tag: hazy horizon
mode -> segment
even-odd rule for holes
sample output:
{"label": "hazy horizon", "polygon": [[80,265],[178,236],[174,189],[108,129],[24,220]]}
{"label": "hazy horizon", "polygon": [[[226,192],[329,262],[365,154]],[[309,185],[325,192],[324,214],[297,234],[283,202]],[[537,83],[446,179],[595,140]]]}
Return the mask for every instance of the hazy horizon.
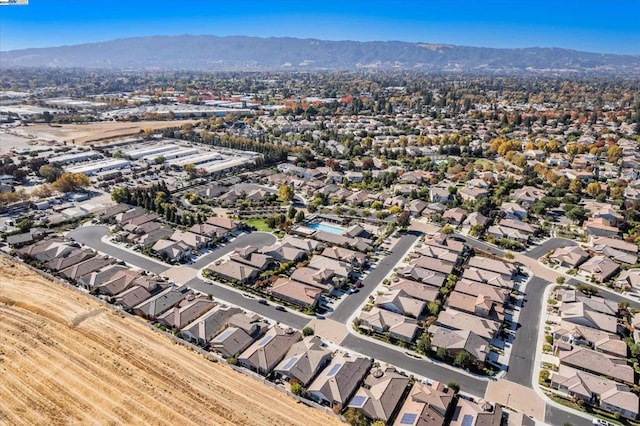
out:
{"label": "hazy horizon", "polygon": [[231,3],[211,3],[199,0],[182,1],[179,5],[148,0],[129,2],[122,0],[98,0],[90,2],[75,0],[48,2],[33,0],[26,6],[0,6],[0,51],[72,45],[136,37],[185,35],[197,35],[311,38],[332,41],[399,41],[477,47],[502,48],[555,47],[587,52],[640,55],[640,1],[623,0],[610,7],[603,3],[591,0],[576,1],[524,0],[517,2],[498,0],[480,2],[464,0],[448,0],[436,2],[410,0],[400,3],[388,1],[353,1],[346,3],[334,1],[305,4],[290,1],[266,2],[242,0]]}

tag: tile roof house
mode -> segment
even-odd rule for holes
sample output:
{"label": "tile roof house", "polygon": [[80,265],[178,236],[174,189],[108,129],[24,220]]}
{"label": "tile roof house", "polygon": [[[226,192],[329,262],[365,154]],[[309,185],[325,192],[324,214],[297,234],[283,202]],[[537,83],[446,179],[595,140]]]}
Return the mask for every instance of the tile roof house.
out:
{"label": "tile roof house", "polygon": [[431,341],[432,349],[444,348],[450,357],[454,358],[463,350],[472,355],[474,359],[481,363],[485,361],[490,350],[488,342],[482,337],[468,330],[453,330],[438,326],[432,326],[428,329],[431,336]]}
{"label": "tile roof house", "polygon": [[258,247],[246,246],[248,247],[238,248],[232,253],[229,258],[232,261],[252,267],[256,268],[262,271],[276,266],[276,263],[271,256],[258,252]]}
{"label": "tile roof house", "polygon": [[152,247],[152,251],[158,255],[166,258],[173,261],[180,261],[187,258],[191,253],[191,247],[181,242],[177,242],[170,240],[159,239]]}
{"label": "tile roof house", "polygon": [[595,218],[589,217],[583,224],[583,229],[585,233],[590,236],[616,237],[620,232],[619,228],[610,224],[608,220],[601,218]]}
{"label": "tile roof house", "polygon": [[559,265],[563,267],[576,268],[583,263],[589,258],[589,253],[580,247],[578,246],[568,246],[559,248],[554,251],[549,258],[551,262]]}
{"label": "tile roof house", "polygon": [[424,239],[424,244],[426,245],[444,248],[451,251],[461,254],[465,250],[464,243],[449,238],[444,234],[440,233],[436,233],[433,237]]}
{"label": "tile roof house", "polygon": [[453,412],[449,426],[466,426],[470,425],[493,426],[500,426],[502,423],[502,410],[500,406],[492,404],[484,400],[474,401],[469,399],[459,398]]}
{"label": "tile roof house", "polygon": [[57,257],[51,260],[44,265],[45,269],[48,269],[54,271],[59,271],[67,268],[83,261],[93,258],[96,254],[93,250],[87,249],[75,249],[72,251],[66,253],[66,256]]}
{"label": "tile roof house", "polygon": [[444,248],[433,246],[426,245],[415,249],[414,253],[417,257],[419,255],[438,259],[442,261],[448,262],[452,264],[457,264],[459,260],[459,254]]}
{"label": "tile roof house", "polygon": [[426,256],[421,256],[412,260],[410,263],[411,266],[415,266],[431,271],[446,275],[451,274],[454,268],[454,264],[452,263],[435,258]]}
{"label": "tile roof house", "polygon": [[339,352],[334,357],[331,362],[309,386],[307,390],[309,396],[314,400],[332,407],[336,406],[340,408],[344,407],[356,390],[359,385],[371,368],[372,360],[368,358],[351,356],[345,353]]}
{"label": "tile roof house", "polygon": [[210,246],[212,243],[212,239],[206,236],[187,231],[187,232],[175,230],[173,234],[171,235],[170,240],[183,244],[193,250],[202,248]]}
{"label": "tile roof house", "polygon": [[332,356],[332,351],[324,346],[322,340],[317,336],[307,336],[302,340],[293,344],[284,358],[274,371],[277,375],[291,379],[295,379],[303,386],[307,386],[326,365],[330,363]]}
{"label": "tile roof house", "polygon": [[214,307],[215,303],[206,296],[202,295],[197,297],[192,294],[184,298],[180,302],[157,317],[157,321],[165,326],[177,329],[180,329],[192,322],[201,315]]}
{"label": "tile roof house", "polygon": [[539,230],[538,226],[523,222],[519,220],[510,219],[504,218],[499,221],[498,224],[500,227],[518,230],[522,233],[529,235],[535,235]]}
{"label": "tile roof house", "polygon": [[286,242],[280,242],[268,247],[264,247],[259,250],[263,253],[280,262],[297,262],[301,260],[306,256],[307,252]]}
{"label": "tile roof house", "polygon": [[150,292],[145,288],[141,286],[136,285],[136,286],[131,287],[116,295],[112,299],[114,305],[120,307],[128,312],[132,310],[134,306],[135,306],[150,298],[152,296]]}
{"label": "tile roof house", "polygon": [[402,290],[392,290],[380,295],[378,295],[375,300],[375,306],[379,307],[398,314],[414,318],[418,318],[425,309],[426,303],[422,301],[410,297],[407,293]]}
{"label": "tile roof house", "polygon": [[443,214],[442,217],[444,221],[450,224],[458,225],[462,224],[462,223],[467,216],[468,212],[461,208],[457,207],[446,210]]}
{"label": "tile roof house", "polygon": [[569,351],[558,352],[558,357],[561,365],[565,365],[597,375],[601,375],[617,381],[629,384],[634,384],[635,376],[635,372],[633,367],[627,364],[626,359],[616,357],[582,347],[575,347]]}
{"label": "tile roof house", "polygon": [[594,328],[613,333],[617,333],[617,321],[615,317],[591,310],[581,302],[573,303],[563,309],[560,315],[563,321]]}
{"label": "tile roof house", "polygon": [[636,268],[622,271],[615,281],[615,285],[620,288],[625,289],[632,289],[636,291],[640,290],[640,269]]}
{"label": "tile roof house", "polygon": [[[454,309],[447,308],[439,313],[435,325],[455,330],[469,330],[480,336],[488,341],[496,337],[500,329],[500,323],[474,315],[465,313]],[[431,326],[429,329],[431,333]]]}
{"label": "tile roof house", "polygon": [[321,255],[329,258],[342,261],[347,262],[356,268],[362,268],[366,262],[366,258],[365,254],[360,252],[340,247],[333,246],[325,248]]}
{"label": "tile roof house", "polygon": [[353,267],[349,264],[345,262],[320,255],[315,255],[311,257],[308,267],[313,269],[320,270],[331,270],[337,275],[347,280],[352,275],[353,271]]}
{"label": "tile roof house", "polygon": [[511,280],[506,278],[502,275],[498,273],[472,267],[463,270],[462,278],[502,288],[508,289],[512,289],[514,284]]}
{"label": "tile roof house", "polygon": [[439,287],[424,284],[417,281],[396,277],[392,278],[388,289],[392,291],[400,290],[404,291],[409,296],[415,299],[427,302],[435,301],[439,295]]}
{"label": "tile roof house", "polygon": [[506,239],[520,242],[524,244],[528,243],[531,235],[516,229],[505,227],[498,225],[493,225],[488,227],[486,233],[491,236],[497,239]]}
{"label": "tile roof house", "polygon": [[409,384],[409,378],[406,376],[397,372],[393,366],[388,366],[384,368],[378,367],[374,367],[366,377],[363,384],[357,391],[351,400],[348,406],[362,413],[366,418],[380,420],[388,422],[392,417]]}
{"label": "tile roof house", "polygon": [[590,310],[613,316],[617,315],[619,310],[619,306],[617,302],[604,298],[596,296],[588,296],[574,289],[565,289],[556,291],[556,299],[562,302],[560,309],[561,312],[568,308],[573,304],[578,302],[582,303]]}
{"label": "tile roof house", "polygon": [[434,382],[430,385],[423,382],[417,381],[413,385],[403,405],[399,410],[393,426],[440,426],[445,424],[445,420],[452,410],[453,391],[449,389],[440,382]]}
{"label": "tile roof house", "polygon": [[433,286],[440,287],[445,283],[446,277],[445,275],[427,269],[421,268],[415,265],[407,265],[405,268],[397,272],[400,276]]}
{"label": "tile roof house", "polygon": [[113,264],[116,260],[108,256],[101,256],[96,256],[76,264],[60,271],[61,275],[73,282],[77,281],[82,277],[86,275],[99,270],[109,265]]}
{"label": "tile roof house", "polygon": [[419,327],[416,320],[373,306],[369,312],[361,311],[359,318],[360,321],[359,328],[374,331],[380,333],[390,332],[391,336],[397,339],[412,342],[416,336]]}
{"label": "tile roof house", "polygon": [[[181,337],[186,340],[199,345],[204,346],[216,335],[222,331],[225,327],[230,326],[238,322],[233,320],[237,317],[240,319],[245,316],[240,308],[218,305],[215,306],[187,325],[181,331]],[[252,315],[242,322],[250,324],[247,333],[256,337],[261,334],[266,325],[257,315]]]}
{"label": "tile roof house", "polygon": [[78,280],[78,285],[88,291],[91,291],[101,285],[107,282],[113,276],[120,271],[124,271],[130,269],[124,266],[113,264],[99,270],[86,275]]}
{"label": "tile roof house", "polygon": [[213,225],[226,230],[229,233],[234,233],[238,231],[238,223],[231,219],[226,218],[222,217],[212,216],[207,219],[206,223]]}
{"label": "tile roof house", "polygon": [[498,304],[505,304],[510,294],[509,290],[486,284],[480,283],[463,278],[456,283],[455,287],[455,291],[473,296],[487,296],[491,300]]}
{"label": "tile roof house", "polygon": [[238,358],[238,364],[253,371],[266,375],[271,372],[284,357],[293,344],[301,340],[302,336],[300,332],[289,329],[284,329],[278,326],[274,326],[259,340],[255,342],[244,351]]}
{"label": "tile roof house", "polygon": [[169,309],[176,305],[187,296],[194,293],[193,291],[187,288],[168,287],[167,289],[136,306],[133,309],[134,314],[141,316],[148,319],[154,319]]}
{"label": "tile roof house", "polygon": [[223,356],[227,358],[235,357],[237,355],[241,353],[254,343],[255,338],[253,337],[240,327],[229,326],[213,338],[210,341],[210,348],[218,352]]}
{"label": "tile roof house", "polygon": [[469,259],[468,263],[468,267],[471,267],[491,272],[497,273],[501,275],[507,279],[513,279],[517,272],[517,268],[515,265],[483,257],[475,256]]}
{"label": "tile roof house", "polygon": [[480,212],[471,212],[463,222],[463,226],[471,228],[477,225],[479,226],[486,227],[490,220]]}
{"label": "tile roof house", "polygon": [[207,266],[207,269],[211,270],[214,274],[224,279],[237,282],[243,284],[255,280],[260,272],[259,269],[233,261],[221,261],[219,260]]}
{"label": "tile roof house", "polygon": [[537,188],[530,186],[525,186],[519,189],[516,189],[512,195],[512,199],[522,205],[531,205],[540,200],[545,196],[546,196],[546,192]]}
{"label": "tile roof house", "polygon": [[564,321],[561,320],[559,325],[555,327],[552,333],[555,340],[561,341],[569,344],[586,345],[596,350],[607,353],[614,356],[627,357],[627,346],[625,342],[620,339],[618,335],[601,330],[585,326]]}
{"label": "tile roof house", "polygon": [[599,282],[604,282],[608,280],[618,273],[620,268],[617,263],[604,256],[599,255],[591,258],[581,265],[580,265],[578,269],[594,277]]}
{"label": "tile roof house", "polygon": [[638,255],[639,248],[637,244],[632,243],[622,240],[615,238],[605,237],[591,236],[589,239],[589,245],[594,252],[598,253],[602,253],[606,247],[611,248],[616,250],[621,251],[634,255]]}
{"label": "tile roof house", "polygon": [[274,282],[268,291],[274,296],[299,306],[306,308],[312,308],[317,304],[323,290],[319,288],[294,281],[284,277],[279,277],[275,283]]}
{"label": "tile roof house", "polygon": [[301,267],[295,269],[291,276],[291,280],[316,287],[326,292],[330,291],[341,286],[344,281],[344,278],[336,275],[333,270],[325,269],[319,270],[307,267]]}
{"label": "tile roof house", "polygon": [[516,203],[512,202],[503,202],[500,207],[500,211],[504,216],[505,218],[510,219],[520,220],[525,219],[529,216],[527,210],[520,205]]}
{"label": "tile roof house", "polygon": [[497,303],[488,296],[483,294],[474,296],[455,291],[454,291],[449,294],[446,305],[454,309],[484,318],[488,318],[495,321],[502,322],[504,319],[504,309],[501,303]]}

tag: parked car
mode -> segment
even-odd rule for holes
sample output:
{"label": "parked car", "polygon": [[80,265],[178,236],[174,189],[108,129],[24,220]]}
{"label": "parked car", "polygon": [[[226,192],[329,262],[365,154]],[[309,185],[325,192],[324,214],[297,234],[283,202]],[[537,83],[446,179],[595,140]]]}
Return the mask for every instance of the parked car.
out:
{"label": "parked car", "polygon": [[268,305],[268,303],[266,299],[259,299],[258,302],[259,303],[264,305]]}
{"label": "parked car", "polygon": [[593,418],[592,423],[592,424],[596,425],[605,426],[615,426],[615,424],[602,419],[597,418]]}
{"label": "parked car", "polygon": [[285,312],[287,310],[282,306],[279,305],[274,308],[279,311]]}

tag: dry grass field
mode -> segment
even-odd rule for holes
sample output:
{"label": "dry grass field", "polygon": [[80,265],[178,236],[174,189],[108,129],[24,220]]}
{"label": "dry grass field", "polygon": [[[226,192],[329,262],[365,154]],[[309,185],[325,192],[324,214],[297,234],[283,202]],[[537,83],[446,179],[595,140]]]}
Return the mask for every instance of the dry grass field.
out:
{"label": "dry grass field", "polygon": [[97,144],[115,138],[138,135],[142,131],[146,129],[160,129],[168,127],[179,127],[186,123],[195,123],[197,120],[178,120],[174,121],[150,121],[128,122],[102,122],[83,124],[70,124],[54,125],[38,124],[31,126],[13,129],[22,134],[34,136],[35,138],[45,140],[53,140],[81,145],[93,143]]}
{"label": "dry grass field", "polygon": [[14,261],[0,257],[0,424],[13,425],[127,424],[164,425],[332,425],[340,422],[321,411],[310,408],[259,382],[234,371],[225,365],[212,362],[185,347],[131,319],[125,318],[85,296],[59,284],[51,282]]}

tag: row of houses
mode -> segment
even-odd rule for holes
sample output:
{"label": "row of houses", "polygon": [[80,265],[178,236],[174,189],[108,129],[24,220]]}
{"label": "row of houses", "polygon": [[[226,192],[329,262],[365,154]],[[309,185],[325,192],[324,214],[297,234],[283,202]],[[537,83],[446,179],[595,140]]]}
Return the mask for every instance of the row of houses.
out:
{"label": "row of houses", "polygon": [[443,348],[449,357],[454,358],[463,350],[472,356],[478,367],[482,367],[488,361],[489,347],[493,340],[498,338],[503,323],[510,319],[505,313],[505,306],[509,301],[518,269],[512,264],[482,257],[471,257],[467,263],[446,301],[445,309],[438,313],[437,317],[428,329],[431,339],[432,350],[437,351]]}
{"label": "row of houses", "polygon": [[173,262],[180,262],[186,260],[196,251],[213,246],[234,236],[240,231],[240,224],[230,219],[215,216],[209,217],[205,223],[195,224],[187,230],[180,230],[165,225],[159,220],[159,216],[141,207],[135,207],[121,203],[98,210],[94,214],[97,219],[108,224],[117,224],[120,230],[115,236],[118,241],[134,245],[138,247],[149,247],[152,253],[161,258]]}
{"label": "row of houses", "polygon": [[587,296],[572,289],[561,289],[556,291],[555,298],[560,302],[557,306],[557,313],[560,318],[558,324],[552,331],[554,342],[553,349],[559,368],[551,377],[551,387],[574,398],[629,419],[636,419],[639,412],[639,400],[637,394],[631,392],[631,387],[635,385],[635,370],[627,361],[628,344],[620,338],[623,330],[619,320],[618,303],[596,296]]}
{"label": "row of houses", "polygon": [[313,233],[310,237],[294,234],[286,236],[274,245],[260,248],[248,247],[237,249],[229,255],[210,264],[207,268],[214,277],[242,285],[255,283],[263,273],[288,266],[280,276],[272,276],[268,281],[270,285],[266,291],[271,295],[305,309],[314,308],[323,294],[327,294],[354,281],[359,272],[367,266],[368,258],[363,252],[329,242]]}
{"label": "row of houses", "polygon": [[[602,283],[610,280],[620,272],[622,266],[634,265],[638,263],[638,245],[620,239],[608,237],[591,236],[589,240],[588,251],[579,246],[560,247],[548,256],[551,263],[564,267],[577,270],[587,277],[591,277],[598,282]],[[631,269],[624,272],[615,282],[616,286],[628,289],[633,288],[636,281],[637,269]]]}

